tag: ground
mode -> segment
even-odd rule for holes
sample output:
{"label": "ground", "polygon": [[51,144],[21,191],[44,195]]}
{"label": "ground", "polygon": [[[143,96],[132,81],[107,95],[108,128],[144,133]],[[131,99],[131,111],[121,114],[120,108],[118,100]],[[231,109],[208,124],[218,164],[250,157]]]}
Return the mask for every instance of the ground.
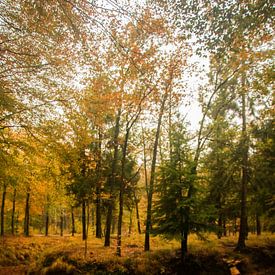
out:
{"label": "ground", "polygon": [[151,242],[152,251],[148,252],[143,252],[143,235],[134,235],[123,238],[122,257],[115,256],[115,249],[116,241],[113,237],[111,247],[107,248],[103,246],[103,240],[90,237],[87,243],[87,251],[85,256],[85,244],[79,235],[72,237],[68,235],[63,237],[57,236],[50,236],[46,237],[37,235],[26,238],[21,236],[14,237],[10,236],[1,239],[0,248],[0,274],[115,274],[231,274],[275,274],[275,236],[270,234],[264,234],[260,236],[250,235],[247,241],[247,249],[241,253],[234,251],[237,240],[235,236],[225,237],[218,241],[215,235],[206,235],[206,240],[202,240],[194,235],[190,236],[189,251],[184,262],[180,259],[179,246],[178,241],[168,241],[158,237],[152,237]]}

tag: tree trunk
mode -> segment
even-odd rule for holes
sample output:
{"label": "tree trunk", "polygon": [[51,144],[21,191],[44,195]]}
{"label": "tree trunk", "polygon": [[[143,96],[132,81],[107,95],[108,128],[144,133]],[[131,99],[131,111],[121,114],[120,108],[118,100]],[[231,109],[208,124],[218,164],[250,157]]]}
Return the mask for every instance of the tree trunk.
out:
{"label": "tree trunk", "polygon": [[182,231],[181,242],[181,260],[183,261],[187,252],[187,244],[188,236],[187,234],[188,230],[184,230]]}
{"label": "tree trunk", "polygon": [[101,218],[101,199],[100,188],[97,187],[96,190],[96,238],[101,238],[102,236]]}
{"label": "tree trunk", "polygon": [[47,208],[46,212],[45,221],[45,236],[48,236],[49,222],[49,213]]}
{"label": "tree trunk", "polygon": [[86,231],[85,246],[85,250],[84,255],[85,259],[87,258],[88,242],[89,227],[90,223],[90,205],[89,200],[88,198],[87,207],[87,222]]}
{"label": "tree trunk", "polygon": [[4,236],[4,223],[5,207],[6,191],[7,187],[6,184],[4,184],[3,189],[2,197],[1,212],[1,236]]}
{"label": "tree trunk", "polygon": [[101,219],[101,201],[100,192],[100,188],[97,187],[96,190],[96,238],[101,238],[102,236]]}
{"label": "tree trunk", "polygon": [[257,236],[260,236],[261,234],[261,226],[260,217],[258,213],[256,215],[256,230]]}
{"label": "tree trunk", "polygon": [[86,235],[86,204],[84,199],[82,202],[82,240],[86,240],[87,236]]}
{"label": "tree trunk", "polygon": [[97,151],[97,158],[96,175],[97,179],[95,180],[97,181],[96,184],[96,238],[101,238],[102,236],[101,216],[101,181],[100,183],[101,175],[101,144],[102,136],[100,131],[99,129],[98,139],[99,139]]}
{"label": "tree trunk", "polygon": [[29,230],[30,214],[30,191],[27,191],[26,198],[25,210],[24,227],[24,234],[25,236],[29,236]]}
{"label": "tree trunk", "polygon": [[119,210],[118,221],[117,240],[117,249],[116,254],[119,256],[121,256],[121,249],[122,235],[121,237],[122,232],[123,212],[124,201],[124,197],[125,181],[124,183],[125,175],[125,165],[126,161],[127,149],[130,131],[130,128],[128,128],[128,124],[127,122],[125,138],[123,148],[121,166],[121,171],[120,184],[119,203]]}
{"label": "tree trunk", "polygon": [[223,236],[226,237],[227,235],[226,224],[226,220],[224,217],[223,222]]}
{"label": "tree trunk", "polygon": [[137,200],[135,192],[134,193],[134,197],[136,212],[137,225],[138,229],[138,233],[141,234],[141,232],[140,219],[139,215],[138,200]]}
{"label": "tree trunk", "polygon": [[242,250],[246,247],[245,242],[247,235],[247,208],[246,204],[247,196],[248,171],[248,140],[246,126],[246,98],[245,91],[243,91],[242,94],[242,167],[241,188],[241,207],[240,226],[239,237],[237,245],[236,250]]}
{"label": "tree trunk", "polygon": [[75,218],[74,213],[74,209],[72,206],[71,211],[71,227],[72,225],[71,232],[72,236],[74,236],[75,232],[76,234],[75,227]]}
{"label": "tree trunk", "polygon": [[132,207],[130,210],[129,223],[128,237],[129,236],[130,236],[132,232]]}
{"label": "tree trunk", "polygon": [[237,230],[237,219],[238,218],[234,217],[233,222],[233,236],[236,236]]}
{"label": "tree trunk", "polygon": [[222,218],[221,214],[219,214],[218,223],[218,235],[217,233],[218,239],[221,239],[222,235]]}
{"label": "tree trunk", "polygon": [[112,162],[112,169],[111,174],[109,179],[110,185],[110,199],[108,207],[106,222],[106,226],[105,239],[104,246],[110,246],[110,238],[112,219],[112,214],[114,206],[115,195],[114,194],[114,190],[116,179],[116,175],[118,156],[118,139],[120,128],[120,123],[121,109],[119,109],[116,119],[115,131],[114,138],[114,154]]}
{"label": "tree trunk", "polygon": [[49,196],[48,194],[46,198],[45,214],[45,236],[48,236],[49,222],[49,199],[50,201]]}
{"label": "tree trunk", "polygon": [[63,236],[64,224],[64,218],[63,211],[61,211],[60,220],[60,236]]}
{"label": "tree trunk", "polygon": [[157,157],[157,153],[159,138],[162,119],[162,117],[164,112],[165,104],[168,96],[167,92],[163,98],[158,119],[157,129],[155,137],[154,145],[153,150],[153,154],[151,168],[151,175],[148,190],[147,214],[146,224],[145,241],[145,251],[149,251],[150,249],[150,231],[151,227],[152,207],[152,202],[154,186],[155,176],[156,163]]}
{"label": "tree trunk", "polygon": [[[93,207],[91,207],[91,226],[93,229],[93,235],[95,233],[94,231],[95,223],[96,225],[95,218],[95,208]],[[102,236],[102,231],[101,234]]]}
{"label": "tree trunk", "polygon": [[145,181],[145,185],[147,197],[148,197],[149,191],[148,179],[147,166],[146,151],[145,138],[144,133],[144,129],[142,128],[143,144],[143,157],[144,171]]}
{"label": "tree trunk", "polygon": [[14,227],[15,221],[15,216],[16,200],[16,188],[14,188],[13,198],[12,203],[12,209],[11,224],[11,232],[13,236],[15,233],[15,225]]}
{"label": "tree trunk", "polygon": [[114,208],[113,211],[112,221],[111,230],[111,234],[115,234],[116,226],[118,219],[117,221],[117,217],[116,208]]}

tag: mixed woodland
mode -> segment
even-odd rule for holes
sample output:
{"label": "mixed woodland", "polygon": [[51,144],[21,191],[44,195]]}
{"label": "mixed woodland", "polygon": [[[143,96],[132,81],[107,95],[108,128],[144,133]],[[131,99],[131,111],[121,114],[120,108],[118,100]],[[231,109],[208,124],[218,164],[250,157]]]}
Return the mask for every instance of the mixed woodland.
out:
{"label": "mixed woodland", "polygon": [[274,13],[272,0],[228,0],[144,1],[109,0],[101,1],[78,0],[0,0],[0,174],[1,204],[0,231],[3,251],[22,238],[27,242],[40,238],[46,243],[71,237],[69,242],[78,239],[72,246],[83,245],[83,256],[90,258],[89,247],[95,242],[101,250],[108,249],[115,259],[127,254],[126,244],[136,248],[131,241],[138,237],[142,253],[153,250],[152,240],[178,243],[180,265],[187,261],[194,238],[206,243],[210,237],[218,241],[232,237],[232,251],[239,253],[247,250],[251,239],[264,235],[271,239],[275,228],[275,138],[274,51]]}

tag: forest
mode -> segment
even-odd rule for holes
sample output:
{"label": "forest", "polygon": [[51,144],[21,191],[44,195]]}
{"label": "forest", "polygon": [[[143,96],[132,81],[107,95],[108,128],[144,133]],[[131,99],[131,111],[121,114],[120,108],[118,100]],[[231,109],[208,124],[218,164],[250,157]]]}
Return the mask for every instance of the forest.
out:
{"label": "forest", "polygon": [[0,274],[271,274],[275,274],[275,105],[274,80],[274,3],[270,0],[67,0],[0,0],[0,202]]}

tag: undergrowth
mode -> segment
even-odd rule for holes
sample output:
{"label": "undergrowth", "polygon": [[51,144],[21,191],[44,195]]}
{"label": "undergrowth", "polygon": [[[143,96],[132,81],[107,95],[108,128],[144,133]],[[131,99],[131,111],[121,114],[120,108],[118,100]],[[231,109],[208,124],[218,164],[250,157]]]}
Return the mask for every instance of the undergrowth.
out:
{"label": "undergrowth", "polygon": [[[122,257],[115,256],[115,249],[116,239],[112,238],[111,246],[107,248],[103,246],[102,240],[91,237],[88,242],[88,250],[86,256],[84,254],[84,243],[81,239],[81,236],[71,237],[59,237],[55,236],[49,237],[37,236],[28,238],[20,237],[8,237],[2,240],[0,247],[0,264],[5,272],[0,274],[7,274],[8,267],[24,265],[27,266],[29,274],[229,274],[230,263],[235,262],[245,275],[247,271],[264,270],[273,273],[275,240],[274,235],[264,235],[260,237],[251,236],[247,242],[248,248],[245,253],[234,252],[236,237],[229,237],[219,240],[213,235],[206,236],[206,240],[199,239],[194,235],[190,236],[189,252],[183,262],[180,257],[179,244],[175,241],[169,241],[156,237],[152,238],[151,243],[152,248],[150,252],[143,252],[143,235],[134,235],[131,237],[125,237],[122,249],[123,253]],[[254,273],[252,274],[263,274],[265,273]]]}

